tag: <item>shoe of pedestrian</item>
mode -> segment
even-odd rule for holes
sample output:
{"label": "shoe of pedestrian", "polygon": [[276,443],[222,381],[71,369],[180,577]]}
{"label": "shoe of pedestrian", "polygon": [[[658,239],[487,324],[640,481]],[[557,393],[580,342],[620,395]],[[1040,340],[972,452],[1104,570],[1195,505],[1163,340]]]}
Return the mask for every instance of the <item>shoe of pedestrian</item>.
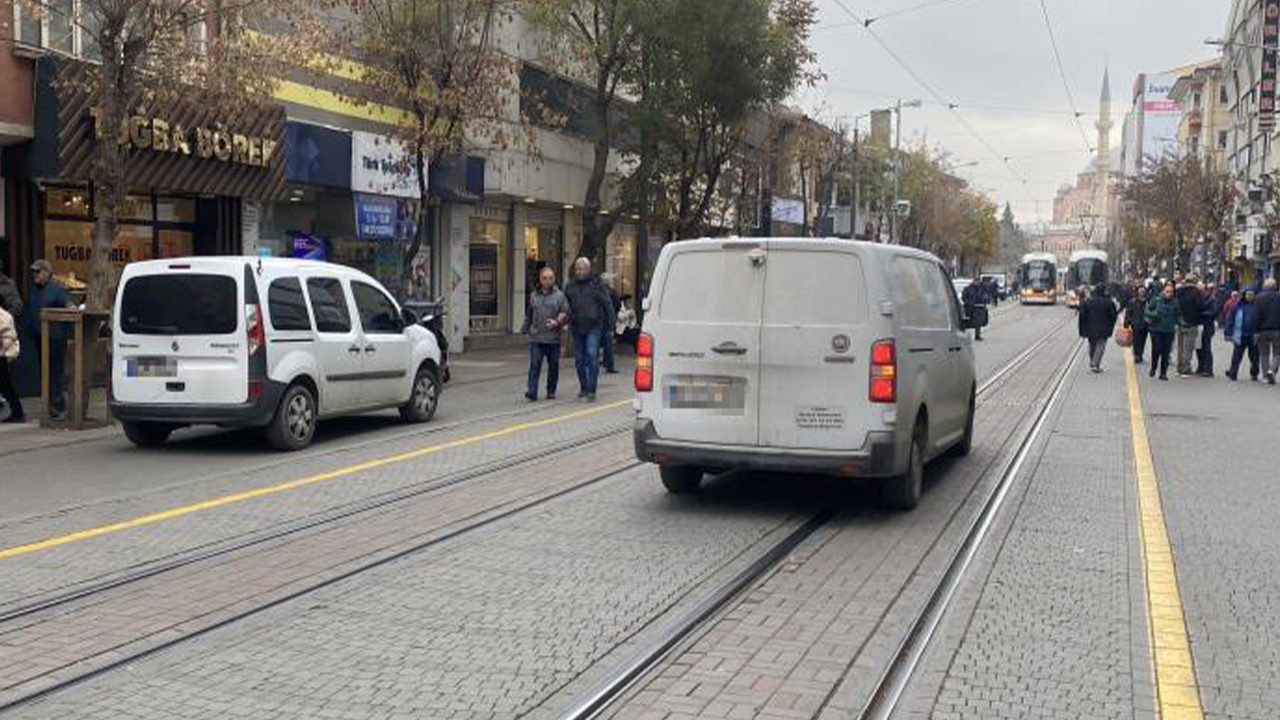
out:
{"label": "shoe of pedestrian", "polygon": [[1254,382],[1258,382],[1260,378],[1256,375],[1252,375],[1251,377],[1251,381]]}
{"label": "shoe of pedestrian", "polygon": [[1233,382],[1236,382],[1238,379],[1237,374],[1230,372],[1225,373],[1227,378]]}
{"label": "shoe of pedestrian", "polygon": [[536,402],[538,398],[535,394],[526,393],[525,398],[530,402]]}
{"label": "shoe of pedestrian", "polygon": [[584,399],[589,395],[584,391],[580,391],[577,396],[580,399]]}
{"label": "shoe of pedestrian", "polygon": [[614,375],[619,374],[619,371],[615,369],[606,369],[606,374]]}
{"label": "shoe of pedestrian", "polygon": [[1166,376],[1162,375],[1163,376],[1160,376],[1159,380],[1168,382],[1167,381],[1170,379]]}
{"label": "shoe of pedestrian", "polygon": [[597,397],[595,393],[591,393],[587,395],[587,402],[592,403],[596,402],[597,398]]}
{"label": "shoe of pedestrian", "polygon": [[1138,365],[1140,365],[1144,363],[1143,358],[1139,357],[1134,359],[1134,363]]}
{"label": "shoe of pedestrian", "polygon": [[5,424],[21,424],[26,422],[26,419],[24,415],[11,415],[2,422]]}
{"label": "shoe of pedestrian", "polygon": [[548,392],[545,398],[549,401],[554,401],[556,398],[556,393],[552,392]]}
{"label": "shoe of pedestrian", "polygon": [[1148,373],[1151,378],[1155,378],[1157,373],[1156,366],[1153,365]]}
{"label": "shoe of pedestrian", "polygon": [[1276,375],[1272,373],[1268,373],[1266,376],[1266,380],[1268,384],[1273,386],[1276,385]]}

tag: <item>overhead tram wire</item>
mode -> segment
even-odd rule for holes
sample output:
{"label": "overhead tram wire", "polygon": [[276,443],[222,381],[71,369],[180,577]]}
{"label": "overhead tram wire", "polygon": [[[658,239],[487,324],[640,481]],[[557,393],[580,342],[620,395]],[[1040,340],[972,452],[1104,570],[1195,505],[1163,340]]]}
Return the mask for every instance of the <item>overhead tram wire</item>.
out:
{"label": "overhead tram wire", "polygon": [[[925,104],[936,107],[977,110],[987,110],[1003,112],[1063,116],[1073,116],[1088,117],[1091,113],[1060,109],[1023,107],[1000,104],[991,104],[971,102],[958,102],[946,103],[929,100],[921,100]],[[896,100],[905,100],[910,99],[893,94],[858,90],[844,86],[827,83],[825,87],[832,91],[852,95],[858,95]]]}
{"label": "overhead tram wire", "polygon": [[1060,79],[1072,111],[1076,126],[1079,131],[1085,147],[1089,149],[1090,154],[1096,151],[1093,147],[1081,119],[1081,114],[1069,84],[1053,24],[1047,6],[1047,0],[1040,0],[1040,6],[1048,35],[1051,42],[1051,46]]}
{"label": "overhead tram wire", "polygon": [[943,5],[969,1],[970,0],[931,0],[919,4],[896,10],[889,11],[880,15],[848,23],[837,23],[817,28],[821,30],[831,30],[859,26],[868,27],[876,22],[901,16]]}
{"label": "overhead tram wire", "polygon": [[842,0],[832,0],[836,5],[854,20],[862,24],[865,30],[886,53],[919,85],[937,102],[945,106],[970,135],[995,159],[1004,165],[1009,171],[1012,179],[1020,183],[1029,200],[1033,199],[1027,179],[1021,176],[1010,160],[1009,156],[1000,152],[974,128],[960,112],[958,104],[949,101],[911,67],[873,27],[856,13]]}

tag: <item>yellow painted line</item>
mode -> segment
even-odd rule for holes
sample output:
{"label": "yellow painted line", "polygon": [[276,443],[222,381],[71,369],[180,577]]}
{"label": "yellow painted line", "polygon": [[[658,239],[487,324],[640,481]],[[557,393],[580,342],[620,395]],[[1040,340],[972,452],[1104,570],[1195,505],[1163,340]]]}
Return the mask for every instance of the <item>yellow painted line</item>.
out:
{"label": "yellow painted line", "polygon": [[1156,703],[1161,720],[1203,720],[1204,715],[1176,572],[1176,566],[1164,517],[1135,366],[1131,353],[1125,353],[1132,442],[1138,486],[1139,508],[1147,603],[1148,626],[1156,691]]}
{"label": "yellow painted line", "polygon": [[631,404],[632,400],[625,400],[542,420],[508,426],[497,430],[404,453],[376,459],[286,482],[213,498],[192,504],[115,523],[96,527],[36,542],[0,550],[0,560],[152,524],[199,512],[276,494],[378,468],[400,463],[450,450],[503,438],[520,433],[599,414]]}

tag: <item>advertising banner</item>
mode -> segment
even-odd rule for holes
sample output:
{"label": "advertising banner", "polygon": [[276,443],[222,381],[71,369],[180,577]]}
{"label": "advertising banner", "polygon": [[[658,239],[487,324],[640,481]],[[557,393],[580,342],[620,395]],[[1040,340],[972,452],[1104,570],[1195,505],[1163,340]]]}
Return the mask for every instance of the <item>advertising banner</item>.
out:
{"label": "advertising banner", "polygon": [[1259,88],[1259,129],[1270,132],[1275,129],[1275,110],[1278,54],[1280,54],[1280,0],[1263,0],[1263,17],[1262,38],[1263,46]]}
{"label": "advertising banner", "polygon": [[406,198],[418,197],[417,184],[409,154],[403,143],[384,136],[360,131],[352,131],[352,161],[351,184],[353,191],[378,195]]}
{"label": "advertising banner", "polygon": [[326,240],[318,236],[300,233],[291,234],[292,250],[292,257],[298,259],[327,261],[328,257]]}
{"label": "advertising banner", "polygon": [[1181,104],[1171,99],[1170,94],[1179,76],[1175,73],[1144,75],[1145,85],[1143,94],[1142,155],[1145,160],[1158,162],[1169,156],[1176,156],[1178,152],[1178,129],[1183,115]]}
{"label": "advertising banner", "polygon": [[406,240],[412,238],[414,229],[411,209],[406,201],[386,196],[357,193],[355,199],[356,224],[358,237],[362,239],[377,240]]}
{"label": "advertising banner", "polygon": [[804,223],[804,203],[799,200],[774,197],[772,203],[772,221],[800,225]]}

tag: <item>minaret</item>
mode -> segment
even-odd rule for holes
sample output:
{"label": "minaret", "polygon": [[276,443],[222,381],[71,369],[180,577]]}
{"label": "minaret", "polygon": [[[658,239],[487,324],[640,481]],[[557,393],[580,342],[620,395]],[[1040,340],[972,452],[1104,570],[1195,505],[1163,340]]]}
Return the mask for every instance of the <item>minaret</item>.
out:
{"label": "minaret", "polygon": [[1108,69],[1104,69],[1104,75],[1099,110],[1099,119],[1096,125],[1098,136],[1094,166],[1095,173],[1093,211],[1099,217],[1093,242],[1097,245],[1105,244],[1108,237],[1112,213],[1111,190],[1111,133],[1114,126],[1111,113],[1111,96]]}

